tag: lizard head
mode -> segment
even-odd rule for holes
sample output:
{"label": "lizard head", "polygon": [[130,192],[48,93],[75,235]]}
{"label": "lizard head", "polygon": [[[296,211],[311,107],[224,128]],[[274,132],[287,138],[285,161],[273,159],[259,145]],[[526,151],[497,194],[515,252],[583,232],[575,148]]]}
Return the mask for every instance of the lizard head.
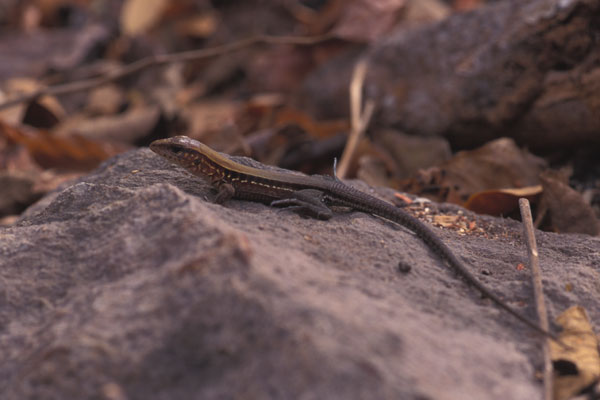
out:
{"label": "lizard head", "polygon": [[207,146],[200,142],[185,136],[178,136],[170,138],[157,140],[150,144],[150,150],[175,164],[179,165],[195,175],[210,177],[214,174],[215,170],[210,161],[210,155],[215,152]]}

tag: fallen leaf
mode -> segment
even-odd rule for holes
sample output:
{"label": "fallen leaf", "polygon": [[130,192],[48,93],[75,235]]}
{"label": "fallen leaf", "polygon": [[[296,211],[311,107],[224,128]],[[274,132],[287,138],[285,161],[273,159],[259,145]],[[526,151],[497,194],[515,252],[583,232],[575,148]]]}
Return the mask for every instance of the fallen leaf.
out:
{"label": "fallen leaf", "polygon": [[21,127],[18,128],[0,121],[0,137],[6,137],[10,142],[20,144],[26,148],[38,165],[44,168],[63,168],[71,170],[89,170],[97,166],[100,162],[122,150],[117,147],[92,141],[79,136],[73,136],[69,138],[62,138],[53,136],[49,132],[40,130],[28,129]]}
{"label": "fallen leaf", "polygon": [[462,205],[473,195],[484,191],[510,188],[515,189],[539,185],[539,175],[543,169],[547,168],[545,161],[518,147],[512,139],[506,138],[501,138],[490,142],[475,150],[458,152],[455,156],[448,161],[431,168],[419,171],[415,176],[406,182],[402,189],[442,202],[449,202]]}
{"label": "fallen leaf", "polygon": [[[5,81],[2,85],[2,91],[0,94],[0,101],[7,101],[15,97],[28,94],[42,89],[46,86],[34,79],[28,78],[13,78]],[[26,113],[28,106],[25,102],[6,109],[0,110],[0,116],[4,122],[15,125],[22,122]],[[48,96],[43,96],[37,99],[37,102],[51,109],[58,110],[63,110],[57,100]],[[64,111],[58,111],[59,118],[64,115]]]}
{"label": "fallen leaf", "polygon": [[132,145],[152,136],[152,132],[154,132],[161,123],[161,109],[155,107],[143,107],[135,108],[121,114],[111,115],[94,118],[88,118],[83,116],[77,117],[73,117],[57,127],[54,133],[56,137],[61,137],[67,139],[73,136],[77,136],[99,142],[104,142],[119,143],[127,145]]}
{"label": "fallen leaf", "polygon": [[120,21],[121,30],[127,35],[137,35],[148,31],[158,23],[162,16],[168,5],[168,0],[126,0],[121,10]]}
{"label": "fallen leaf", "polygon": [[439,0],[409,0],[406,5],[406,10],[403,16],[403,22],[405,25],[412,26],[420,24],[443,20],[450,15],[452,11],[448,5],[444,2]]}
{"label": "fallen leaf", "polygon": [[598,340],[593,330],[586,312],[582,306],[574,306],[561,313],[555,320],[562,327],[562,331],[559,335],[559,339],[571,348],[566,348],[550,340],[550,349],[554,370],[554,400],[561,400],[569,399],[600,378],[600,356],[598,352]]}
{"label": "fallen leaf", "polygon": [[114,84],[106,85],[92,90],[89,96],[86,111],[89,114],[93,116],[100,115],[112,115],[117,113],[125,105],[126,101],[125,95],[122,89],[118,86]]}
{"label": "fallen leaf", "polygon": [[322,139],[334,136],[340,132],[348,131],[349,127],[348,121],[344,119],[337,120],[317,121],[307,114],[297,109],[290,108],[286,107],[278,112],[275,118],[275,125],[278,127],[295,124],[308,133],[311,137]]}
{"label": "fallen leaf", "polygon": [[526,198],[531,202],[542,193],[542,185],[538,185],[522,188],[499,189],[483,191],[471,195],[464,205],[465,208],[480,214],[497,215],[507,215],[519,207],[518,202],[519,198]]}
{"label": "fallen leaf", "polygon": [[31,101],[27,106],[21,123],[37,128],[44,129],[50,129],[59,123],[60,119],[64,117],[65,111],[55,99],[45,96],[45,98]]}
{"label": "fallen leaf", "polygon": [[381,37],[390,31],[396,24],[400,18],[401,12],[406,4],[406,0],[353,0],[345,3],[339,19],[333,28],[332,31],[337,37],[348,40],[360,42],[371,42]]}
{"label": "fallen leaf", "polygon": [[197,38],[206,38],[214,33],[218,26],[218,19],[216,13],[205,13],[193,16],[178,22],[176,26],[177,32],[182,36]]}

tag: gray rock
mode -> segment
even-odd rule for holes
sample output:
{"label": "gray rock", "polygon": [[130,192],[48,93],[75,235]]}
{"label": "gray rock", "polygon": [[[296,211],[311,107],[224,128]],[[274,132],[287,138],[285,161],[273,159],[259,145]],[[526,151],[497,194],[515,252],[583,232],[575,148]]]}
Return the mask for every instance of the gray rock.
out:
{"label": "gray rock", "polygon": [[[0,391],[2,399],[426,399],[531,399],[540,397],[541,387],[533,375],[541,364],[540,339],[518,322],[489,303],[467,286],[412,234],[378,218],[355,212],[337,214],[331,221],[318,221],[256,203],[232,201],[221,207],[206,200],[212,196],[208,186],[145,149],[114,157],[88,176],[41,200],[13,227],[0,229]],[[519,271],[516,264],[527,261],[519,223],[465,214],[486,232],[461,236],[449,229],[435,229],[471,267],[481,280],[515,307],[532,303],[528,271]],[[574,235],[559,235],[537,232],[549,309],[553,316],[575,303],[586,307],[593,322],[600,319],[597,291],[600,239]],[[412,267],[405,275],[396,269],[400,261]],[[520,310],[533,317],[531,304]],[[574,290],[564,290],[568,282]]]}

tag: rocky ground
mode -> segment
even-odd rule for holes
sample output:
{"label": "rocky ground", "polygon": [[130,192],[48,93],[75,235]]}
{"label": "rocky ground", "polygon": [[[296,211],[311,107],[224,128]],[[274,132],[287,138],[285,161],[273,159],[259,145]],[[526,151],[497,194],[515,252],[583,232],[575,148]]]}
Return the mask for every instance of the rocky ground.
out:
{"label": "rocky ground", "polygon": [[[16,226],[0,229],[0,391],[2,399],[271,399],[539,399],[542,387],[536,377],[542,361],[540,339],[515,319],[479,296],[448,268],[415,235],[379,218],[356,212],[341,212],[329,221],[308,220],[293,213],[250,202],[232,201],[223,206],[209,202],[213,195],[209,187],[145,149],[116,156],[89,175],[50,194],[28,210]],[[479,228],[467,234],[440,228],[434,229],[487,286],[528,316],[534,317],[529,270],[517,267],[528,262],[520,225],[514,221],[475,216],[465,211],[465,217]],[[548,306],[552,318],[575,303],[586,307],[592,321],[600,321],[600,304],[598,295],[600,239],[577,235],[537,234]],[[456,214],[457,208],[431,206],[430,212]],[[377,190],[378,195],[391,200],[391,191]],[[359,189],[371,190],[358,181]]]}

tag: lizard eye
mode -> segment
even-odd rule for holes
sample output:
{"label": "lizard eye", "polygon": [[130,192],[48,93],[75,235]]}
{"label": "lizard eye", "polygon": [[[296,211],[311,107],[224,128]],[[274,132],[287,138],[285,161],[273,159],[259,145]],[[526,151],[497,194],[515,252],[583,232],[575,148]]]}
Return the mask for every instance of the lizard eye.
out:
{"label": "lizard eye", "polygon": [[176,154],[180,153],[183,149],[181,146],[173,145],[170,148],[170,150],[171,152]]}

